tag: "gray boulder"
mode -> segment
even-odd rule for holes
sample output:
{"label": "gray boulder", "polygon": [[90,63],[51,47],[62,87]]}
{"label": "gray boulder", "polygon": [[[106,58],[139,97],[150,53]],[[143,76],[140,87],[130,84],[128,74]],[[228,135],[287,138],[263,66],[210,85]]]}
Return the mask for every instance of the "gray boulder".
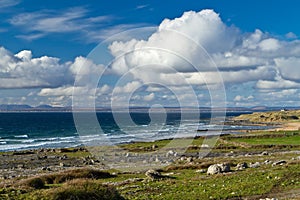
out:
{"label": "gray boulder", "polygon": [[209,166],[208,171],[207,169],[207,174],[210,175],[222,173],[230,172],[230,165],[225,163],[221,163],[223,164],[216,164]]}

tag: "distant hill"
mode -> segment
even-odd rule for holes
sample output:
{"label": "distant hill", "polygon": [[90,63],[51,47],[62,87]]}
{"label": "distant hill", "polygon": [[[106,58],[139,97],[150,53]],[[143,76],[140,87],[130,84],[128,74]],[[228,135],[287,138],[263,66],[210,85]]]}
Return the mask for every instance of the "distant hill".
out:
{"label": "distant hill", "polygon": [[[34,107],[29,105],[23,104],[4,104],[0,105],[0,112],[6,112],[21,111],[28,112],[32,111],[39,112],[37,111],[46,112],[46,111],[53,112],[71,112],[72,110],[72,106],[64,107],[54,107],[50,105],[45,104]],[[253,108],[245,107],[236,107],[218,108],[202,107],[198,108],[201,112],[210,112],[212,111],[217,112],[226,110],[228,112],[251,112],[249,113],[255,112],[276,111],[280,111],[283,107],[274,107],[258,106],[256,107],[251,107]],[[190,112],[197,111],[197,108],[194,107],[182,107],[184,108],[176,107],[165,107],[164,109],[168,111],[169,112]],[[131,107],[129,108],[130,112],[148,112],[149,108],[150,107]],[[97,107],[95,110],[98,112],[111,112],[111,108],[107,107]],[[94,109],[89,107],[83,108],[85,107],[81,108],[76,108],[76,111],[94,111]],[[117,111],[121,111],[120,112],[128,110],[127,108],[120,107],[113,110]],[[300,107],[285,107],[283,108],[286,109],[291,110],[295,110],[300,109]],[[156,109],[159,110],[160,108]]]}
{"label": "distant hill", "polygon": [[3,111],[7,111],[22,110],[30,110],[32,107],[28,105],[9,105],[4,104],[0,105],[0,110]]}
{"label": "distant hill", "polygon": [[48,109],[52,109],[53,107],[49,105],[40,105],[34,108]]}
{"label": "distant hill", "polygon": [[232,119],[239,121],[245,121],[261,123],[268,122],[285,122],[300,121],[300,110],[289,110],[291,111],[285,110],[280,110],[280,111],[260,112],[255,112],[251,114],[244,114],[234,118]]}

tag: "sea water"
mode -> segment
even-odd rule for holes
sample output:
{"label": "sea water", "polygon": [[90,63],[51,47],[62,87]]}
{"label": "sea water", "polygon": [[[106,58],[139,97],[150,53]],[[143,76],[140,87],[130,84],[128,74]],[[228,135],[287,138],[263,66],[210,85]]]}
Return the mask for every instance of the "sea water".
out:
{"label": "sea water", "polygon": [[[189,118],[182,119],[182,114],[174,112],[167,113],[165,120],[152,121],[151,116],[147,113],[129,113],[133,123],[124,123],[116,122],[114,115],[110,112],[101,112],[96,114],[98,121],[96,125],[87,123],[84,133],[77,127],[74,121],[72,112],[61,112],[57,113],[51,112],[16,112],[14,113],[0,113],[0,151],[24,150],[28,149],[49,148],[53,148],[74,147],[86,145],[91,145],[95,143],[103,145],[108,145],[107,141],[111,144],[116,144],[137,141],[152,141],[177,137],[188,137],[197,135],[210,134],[218,134],[221,132],[216,130],[222,130],[222,132],[227,132],[244,129],[257,129],[262,127],[246,126],[242,126],[222,125],[222,121],[215,120],[211,121],[211,112],[202,113],[196,118],[194,114]],[[239,115],[245,112],[232,112],[225,114],[230,117]],[[156,113],[158,119],[161,113]],[[96,130],[93,126],[97,126]],[[212,130],[210,132],[205,130]]]}

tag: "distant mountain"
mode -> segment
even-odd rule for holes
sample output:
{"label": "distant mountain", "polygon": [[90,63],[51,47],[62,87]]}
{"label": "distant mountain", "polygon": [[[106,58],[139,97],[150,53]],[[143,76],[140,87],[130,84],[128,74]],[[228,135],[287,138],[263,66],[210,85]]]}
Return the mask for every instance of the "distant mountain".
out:
{"label": "distant mountain", "polygon": [[[279,111],[283,109],[288,110],[299,110],[300,107],[273,107],[259,106],[254,107],[233,107],[221,108],[199,107],[200,108],[186,107],[181,108],[179,107],[166,107],[162,110],[166,110],[169,112],[192,112],[198,109],[202,112],[209,112],[213,111],[217,112],[226,110],[228,112],[237,112],[241,111],[248,112],[273,111]],[[0,107],[0,112],[11,112],[15,111],[34,112],[72,112],[72,106],[64,107],[55,107],[48,105],[41,105],[34,107],[29,105],[21,104],[2,104]],[[150,107],[129,107],[130,112],[148,112]],[[112,109],[108,107],[97,107],[95,110],[98,112],[111,112]],[[76,111],[95,111],[94,108],[87,107],[85,108],[76,108]],[[115,111],[121,112],[129,110],[126,108],[120,107],[113,110]],[[155,111],[161,110],[161,108],[151,108]]]}
{"label": "distant mountain", "polygon": [[1,104],[0,106],[0,110],[3,111],[9,111],[24,110],[30,110],[32,107],[28,105],[13,105]]}
{"label": "distant mountain", "polygon": [[53,108],[52,106],[48,105],[40,105],[34,108],[50,109]]}

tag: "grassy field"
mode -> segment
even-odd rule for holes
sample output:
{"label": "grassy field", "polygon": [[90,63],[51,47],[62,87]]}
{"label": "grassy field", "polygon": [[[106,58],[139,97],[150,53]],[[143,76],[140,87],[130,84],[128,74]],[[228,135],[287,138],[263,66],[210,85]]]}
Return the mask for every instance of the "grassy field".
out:
{"label": "grassy field", "polygon": [[[65,172],[46,175],[38,175],[34,178],[26,178],[19,180],[1,180],[3,186],[0,190],[0,199],[117,199],[246,199],[256,199],[270,197],[276,197],[282,199],[300,199],[300,159],[299,154],[300,135],[299,131],[281,132],[274,132],[266,131],[240,135],[230,135],[222,136],[212,151],[214,153],[220,153],[216,156],[210,156],[203,158],[198,158],[194,157],[192,161],[178,158],[178,160],[168,166],[159,169],[164,178],[153,180],[146,177],[143,171],[125,173],[121,171],[112,170],[104,171],[96,169],[81,169]],[[135,152],[142,152],[153,151],[166,145],[170,141],[164,140],[150,143],[134,143],[121,146],[123,148]],[[208,166],[216,163],[229,163],[231,167],[231,172],[213,175],[208,175],[199,169],[206,170]],[[241,170],[236,170],[236,165],[243,162],[250,163],[260,162],[260,166],[256,168],[248,168]],[[199,150],[204,138],[196,138],[187,152],[193,153]],[[80,153],[72,153],[68,152],[68,156],[87,156],[88,152]],[[263,164],[267,161],[273,163],[280,160],[287,161],[283,164],[279,165]],[[262,156],[261,151],[269,151]],[[250,156],[241,152],[252,153]]]}

